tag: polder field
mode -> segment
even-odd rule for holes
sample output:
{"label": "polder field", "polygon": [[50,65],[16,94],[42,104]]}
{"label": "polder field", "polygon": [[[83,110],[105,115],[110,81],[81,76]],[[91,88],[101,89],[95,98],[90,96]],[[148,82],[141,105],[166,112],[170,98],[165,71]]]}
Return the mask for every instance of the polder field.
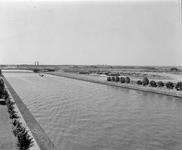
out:
{"label": "polder field", "polygon": [[65,71],[63,72],[78,74],[86,75],[90,75],[99,76],[104,74],[107,75],[111,76],[115,75],[124,76],[128,76],[134,81],[141,79],[142,79],[145,77],[149,78],[150,80],[154,80],[158,81],[161,80],[164,82],[170,81],[175,83],[179,81],[182,81],[182,67],[170,66],[118,66],[98,65],[92,65],[88,66],[84,65],[68,65],[66,66],[55,66],[55,68],[57,67],[56,72]]}
{"label": "polder field", "polygon": [[97,76],[105,75],[110,76],[128,76],[134,81],[142,79],[146,77],[151,80],[161,81],[166,82],[170,81],[176,83],[180,81],[182,81],[182,67],[180,66],[121,66],[101,65],[37,65],[10,65],[12,66],[6,65],[1,65],[1,69],[25,70],[29,70],[40,69],[41,72],[62,72],[69,73],[86,75]]}

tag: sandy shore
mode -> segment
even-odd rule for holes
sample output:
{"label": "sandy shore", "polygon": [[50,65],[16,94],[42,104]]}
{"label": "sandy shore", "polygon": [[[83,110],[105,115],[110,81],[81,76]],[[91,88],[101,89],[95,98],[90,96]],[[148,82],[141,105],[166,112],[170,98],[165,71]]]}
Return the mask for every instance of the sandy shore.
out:
{"label": "sandy shore", "polygon": [[107,81],[107,77],[94,76],[86,75],[82,75],[70,73],[60,72],[50,72],[46,74],[48,74],[69,78],[91,82],[102,84],[113,86],[117,86],[118,87],[131,89],[136,90],[147,92],[149,92],[159,94],[170,96],[178,97],[182,98],[182,92],[180,92],[175,89],[170,90],[165,87],[163,88],[154,88],[147,86],[146,87],[134,84],[134,83],[127,84],[123,84],[118,82],[109,82]]}
{"label": "sandy shore", "polygon": [[12,128],[11,119],[9,117],[9,113],[7,111],[7,107],[6,107],[4,99],[0,99],[0,150],[16,150],[17,148],[16,143],[16,139],[13,134],[12,131],[11,126]]}

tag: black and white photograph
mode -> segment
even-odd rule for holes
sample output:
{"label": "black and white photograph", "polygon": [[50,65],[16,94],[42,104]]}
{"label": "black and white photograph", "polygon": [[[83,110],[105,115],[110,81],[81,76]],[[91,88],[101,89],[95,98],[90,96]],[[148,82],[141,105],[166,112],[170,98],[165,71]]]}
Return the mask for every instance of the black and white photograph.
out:
{"label": "black and white photograph", "polygon": [[176,0],[26,0],[0,0],[0,7],[0,150],[182,150],[182,0]]}

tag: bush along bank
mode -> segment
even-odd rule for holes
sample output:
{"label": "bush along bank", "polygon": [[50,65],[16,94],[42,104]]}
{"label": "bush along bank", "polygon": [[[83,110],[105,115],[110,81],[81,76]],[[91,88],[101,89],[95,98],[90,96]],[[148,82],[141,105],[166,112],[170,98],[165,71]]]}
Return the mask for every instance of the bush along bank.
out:
{"label": "bush along bank", "polygon": [[[145,87],[147,86],[155,88],[159,87],[160,88],[166,87],[166,88],[170,90],[170,89],[174,89],[174,88],[178,91],[182,91],[182,82],[178,82],[175,86],[175,84],[171,82],[167,82],[165,85],[162,81],[159,81],[157,82],[153,80],[149,81],[150,80],[146,77],[144,77],[143,80],[139,80],[135,83],[138,85],[141,85]],[[107,76],[107,81],[110,82],[116,82],[125,83],[129,84],[131,81],[129,77],[123,77],[113,76],[109,76],[108,78]]]}
{"label": "bush along bank", "polygon": [[17,144],[18,150],[29,150],[33,145],[33,138],[27,133],[29,132],[23,123],[20,122],[20,117],[19,117],[17,112],[15,110],[15,102],[11,101],[11,99],[9,95],[9,94],[5,88],[4,91],[4,98],[7,108],[8,111],[10,115],[10,119],[12,119],[12,131],[14,135],[17,139]]}
{"label": "bush along bank", "polygon": [[[5,91],[4,83],[4,79],[3,81],[2,77],[0,77],[0,98],[3,98],[4,96],[4,89]],[[1,73],[1,72],[0,71],[0,73]]]}
{"label": "bush along bank", "polygon": [[175,86],[175,89],[178,89],[176,90],[181,91],[182,89],[182,83],[181,85],[179,81],[177,85],[176,83],[176,87],[174,84],[175,83],[169,82],[168,81],[165,85],[162,81],[159,81],[157,82],[153,80],[149,81],[149,79],[145,77],[142,81],[140,80],[137,81],[137,84],[140,85],[147,86],[155,88],[159,87],[160,88],[166,87],[166,88],[170,90],[171,89],[173,89]]}
{"label": "bush along bank", "polygon": [[128,77],[124,78],[126,77],[111,76],[113,77],[108,76],[110,77],[107,77],[107,81],[112,82],[110,81],[117,82],[126,83],[130,83],[130,78]]}

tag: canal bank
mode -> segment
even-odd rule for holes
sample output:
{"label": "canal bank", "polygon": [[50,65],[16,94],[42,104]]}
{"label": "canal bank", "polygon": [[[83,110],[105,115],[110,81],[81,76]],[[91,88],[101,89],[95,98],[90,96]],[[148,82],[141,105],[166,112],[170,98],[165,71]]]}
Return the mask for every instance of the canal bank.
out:
{"label": "canal bank", "polygon": [[154,88],[146,86],[138,85],[131,83],[130,84],[114,82],[108,82],[106,78],[99,77],[95,77],[87,75],[83,75],[75,74],[60,72],[48,72],[50,73],[45,73],[51,75],[63,77],[74,79],[90,82],[101,84],[112,86],[124,88],[135,90],[146,92],[154,93],[157,94],[161,94],[163,95],[177,97],[182,98],[182,93],[173,89],[174,90],[170,90],[163,88]]}
{"label": "canal bank", "polygon": [[[23,102],[12,87],[9,83],[5,77],[3,77],[5,84],[11,96],[15,102],[18,109],[21,114],[21,116],[25,122],[29,129],[35,141],[38,146],[38,147],[34,148],[37,150],[58,150],[41,127],[30,112]],[[14,135],[11,132],[12,136]]]}

